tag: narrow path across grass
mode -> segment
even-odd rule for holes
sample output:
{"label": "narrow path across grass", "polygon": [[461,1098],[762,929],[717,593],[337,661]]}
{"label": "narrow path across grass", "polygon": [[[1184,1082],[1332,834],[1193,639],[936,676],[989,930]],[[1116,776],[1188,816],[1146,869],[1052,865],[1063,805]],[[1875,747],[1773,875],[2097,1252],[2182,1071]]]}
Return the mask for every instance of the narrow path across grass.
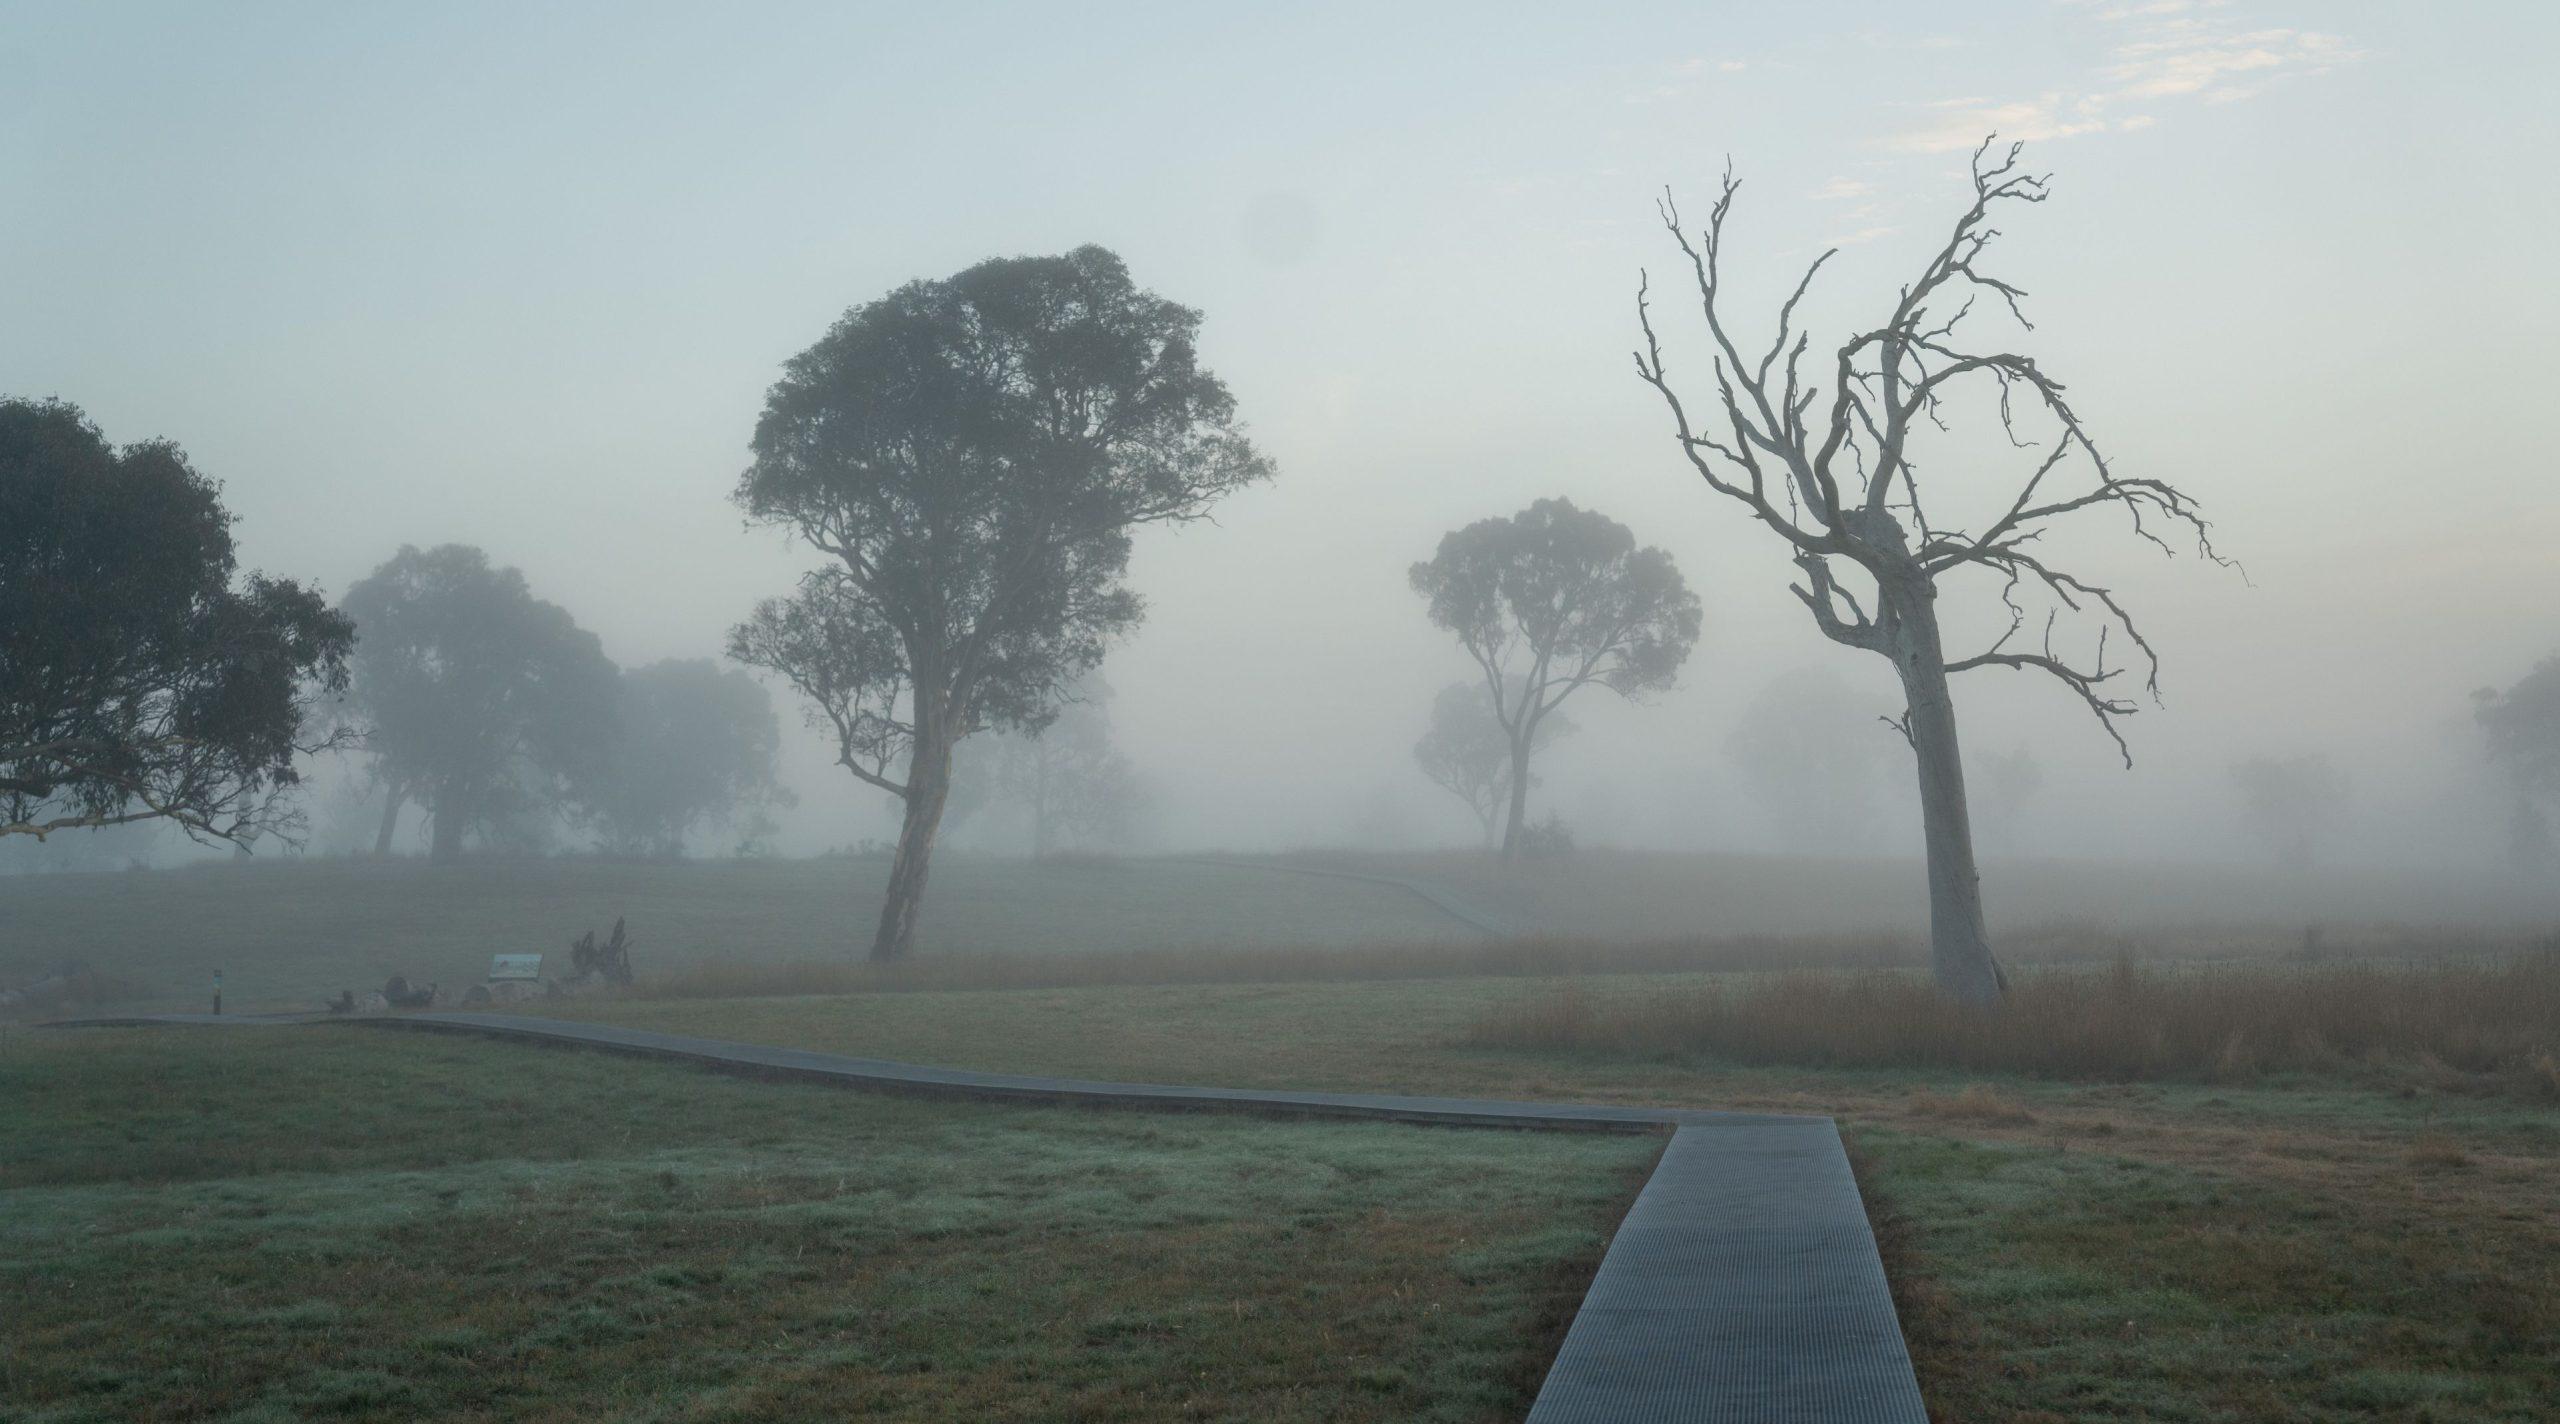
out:
{"label": "narrow path across grass", "polygon": [[[1530,1413],[1531,1424],[1580,1424],[1584,1421],[1762,1421],[1766,1424],[1925,1424],[1926,1416],[1865,1212],[1834,1124],[1824,1117],[1390,1095],[1200,1088],[983,1073],[566,1021],[489,1014],[431,1013],[338,1022],[589,1048],[749,1074],[935,1095],[1054,1101],[1178,1111],[1234,1111],[1490,1127],[1672,1132],[1672,1140],[1611,1245]],[[165,1015],[68,1023],[63,1026],[293,1024],[314,1019]]]}

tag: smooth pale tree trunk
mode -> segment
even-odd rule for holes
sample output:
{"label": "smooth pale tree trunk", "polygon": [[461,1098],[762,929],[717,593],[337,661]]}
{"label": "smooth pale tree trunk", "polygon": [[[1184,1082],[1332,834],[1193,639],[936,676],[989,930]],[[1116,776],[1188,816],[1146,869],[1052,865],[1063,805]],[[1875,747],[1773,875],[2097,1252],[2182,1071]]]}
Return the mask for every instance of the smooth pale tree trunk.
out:
{"label": "smooth pale tree trunk", "polygon": [[392,852],[398,821],[404,799],[398,790],[388,790],[386,804],[373,852],[376,858],[387,858]]}
{"label": "smooth pale tree trunk", "polygon": [[1999,1001],[2006,984],[1988,943],[1970,825],[1957,727],[1934,602],[1935,586],[1915,568],[1907,578],[1880,581],[1881,594],[1895,614],[1897,633],[1889,650],[1908,698],[1905,725],[1917,764],[1931,911],[1932,960],[1936,980],[1944,990],[1965,1002],[1984,1006]]}
{"label": "smooth pale tree trunk", "polygon": [[465,830],[469,816],[467,798],[458,787],[446,787],[439,792],[432,809],[432,830],[429,861],[439,864],[452,863],[460,858]]}
{"label": "smooth pale tree trunk", "polygon": [[946,734],[920,726],[910,766],[901,832],[870,957],[875,962],[902,960],[912,951],[933,849],[950,789],[952,745]]}
{"label": "smooth pale tree trunk", "polygon": [[1502,858],[1506,861],[1516,860],[1522,854],[1529,778],[1528,769],[1530,754],[1528,733],[1524,732],[1513,739],[1511,751],[1511,773],[1507,813],[1501,849]]}

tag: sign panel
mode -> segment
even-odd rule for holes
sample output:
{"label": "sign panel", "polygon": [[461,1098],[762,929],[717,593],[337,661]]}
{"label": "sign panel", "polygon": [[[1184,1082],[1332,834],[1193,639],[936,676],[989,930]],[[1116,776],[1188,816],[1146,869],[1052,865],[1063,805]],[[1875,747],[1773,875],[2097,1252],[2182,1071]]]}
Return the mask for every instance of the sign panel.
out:
{"label": "sign panel", "polygon": [[531,981],[539,979],[542,954],[494,954],[488,977],[490,981]]}

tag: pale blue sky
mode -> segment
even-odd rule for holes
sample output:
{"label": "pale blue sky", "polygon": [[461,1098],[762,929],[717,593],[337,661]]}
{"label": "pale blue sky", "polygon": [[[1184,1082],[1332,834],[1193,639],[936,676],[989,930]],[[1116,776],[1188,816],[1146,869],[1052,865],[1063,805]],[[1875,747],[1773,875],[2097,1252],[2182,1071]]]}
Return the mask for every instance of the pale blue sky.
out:
{"label": "pale blue sky", "polygon": [[[1975,746],[2034,745],[2056,790],[2112,812],[2070,819],[2089,849],[2162,844],[2220,816],[2222,766],[2295,735],[2381,767],[2363,779],[2376,822],[2422,816],[2465,691],[2560,645],[2560,514],[2539,414],[2559,331],[2553,17],[2545,5],[2015,3],[1972,5],[1108,6],[1070,17],[1044,6],[0,6],[0,390],[76,399],[117,439],[170,435],[227,484],[252,559],[341,589],[404,541],[470,540],[519,565],[628,661],[707,653],[755,597],[787,586],[798,556],[775,537],[743,534],[725,501],[766,383],[846,305],[985,256],[1105,242],[1151,287],[1207,311],[1205,345],[1282,472],[1207,528],[1144,542],[1136,573],[1154,616],[1112,663],[1124,727],[1166,779],[1165,835],[1246,844],[1324,838],[1395,786],[1420,830],[1457,830],[1408,767],[1432,688],[1458,673],[1402,580],[1448,526],[1564,492],[1674,549],[1707,600],[1710,631],[1682,692],[1645,708],[1575,710],[1592,734],[1558,758],[1548,786],[1566,812],[1671,841],[1741,840],[1719,749],[1733,712],[1788,667],[1878,673],[1820,641],[1784,592],[1779,551],[1684,478],[1628,361],[1636,268],[1666,265],[1649,198],[1665,182],[1702,203],[1727,153],[1747,181],[1734,235],[1738,290],[1769,297],[1826,241],[1849,240],[1813,311],[1827,331],[1876,313],[1962,202],[1960,138],[1997,125],[2058,179],[2054,202],[2008,223],[2007,268],[2035,292],[2032,349],[2067,380],[2124,465],[2179,480],[2206,502],[2258,587],[2101,538],[2089,561],[2134,597],[2168,655],[2168,707],[2136,718],[2133,776],[2060,694],[1998,681],[1963,690]],[[870,801],[803,749],[798,837],[820,843],[877,831]]]}

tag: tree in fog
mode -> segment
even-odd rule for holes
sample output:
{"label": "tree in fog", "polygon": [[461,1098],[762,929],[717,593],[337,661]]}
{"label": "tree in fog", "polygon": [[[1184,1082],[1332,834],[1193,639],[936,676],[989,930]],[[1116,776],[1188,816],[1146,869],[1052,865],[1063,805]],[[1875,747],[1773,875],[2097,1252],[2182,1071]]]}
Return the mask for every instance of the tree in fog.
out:
{"label": "tree in fog", "polygon": [[535,836],[573,786],[601,774],[613,753],[620,677],[597,640],[558,606],[534,598],[519,570],[492,567],[481,549],[447,544],[426,551],[409,545],[348,591],[342,605],[361,635],[352,665],[349,710],[386,801],[376,851],[388,854],[405,803],[419,801],[432,819],[431,857],[440,863],[459,856],[467,834],[500,844]]}
{"label": "tree in fog", "polygon": [[764,687],[742,671],[721,669],[708,659],[668,660],[621,673],[616,735],[603,762],[571,788],[603,850],[621,855],[681,856],[689,836],[698,829],[751,823],[765,808],[792,800],[774,778],[780,735],[771,700]]}
{"label": "tree in fog", "polygon": [[1097,677],[1087,676],[1046,726],[998,738],[988,768],[992,793],[1021,810],[1035,857],[1048,857],[1061,841],[1104,846],[1126,845],[1134,835],[1146,799],[1134,767],[1115,742],[1109,711],[1111,688]]}
{"label": "tree in fog", "polygon": [[[1651,318],[1649,282],[1639,288],[1637,373],[1664,401],[1680,453],[1712,494],[1736,503],[1785,542],[1804,579],[1791,588],[1829,639],[1886,657],[1898,672],[1908,705],[1898,725],[1916,756],[1930,891],[1933,959],[1939,984],[1968,1002],[1991,1003],[2005,986],[1987,939],[1949,677],[1994,668],[2047,676],[2083,703],[2131,762],[2114,722],[2137,707],[2113,691],[2128,668],[2109,658],[2109,638],[2131,644],[2140,680],[2157,697],[2157,662],[2150,645],[2112,591],[2056,564],[2042,537],[2059,522],[2088,511],[2110,510],[2163,552],[2168,534],[2185,536],[2203,558],[2219,562],[2193,500],[2162,479],[2121,476],[2104,456],[2056,379],[2032,358],[1975,338],[1977,306],[2006,311],[2023,329],[2020,288],[1985,269],[1995,208],[2044,202],[2048,180],[2018,170],[2018,144],[1994,160],[1988,140],[1972,159],[1972,198],[1943,244],[1899,294],[1881,324],[1857,332],[1807,370],[1810,338],[1795,327],[1798,304],[1832,251],[1815,259],[1779,310],[1765,347],[1735,325],[1722,273],[1726,225],[1738,185],[1728,172],[1704,228],[1692,234],[1666,197],[1660,215],[1691,271],[1710,380],[1696,409],[1680,393]],[[1968,468],[2007,450],[2020,471],[1967,506],[1957,487],[1919,459],[1928,435],[1976,412],[1990,423],[1990,436],[1953,449],[1950,463]],[[2006,628],[1973,652],[1950,653],[1941,627],[1943,596],[1972,585],[1999,600]],[[2057,639],[2067,614],[2097,625],[2079,652],[2067,652]]]}
{"label": "tree in fog", "polygon": [[827,559],[790,597],[765,601],[730,637],[735,659],[779,672],[804,694],[851,775],[900,799],[904,818],[871,954],[896,959],[912,948],[936,834],[948,799],[954,746],[977,731],[1040,729],[1056,714],[1062,690],[1098,663],[1107,644],[1140,621],[1142,602],[1124,583],[1134,528],[1201,518],[1219,497],[1270,474],[1238,426],[1231,394],[1196,358],[1199,313],[1134,287],[1119,257],[1091,245],[1057,257],[989,260],[948,279],[916,281],[848,312],[821,341],[791,361],[769,395],[735,499],[754,521],[790,528]]}
{"label": "tree in fog", "polygon": [[[1428,779],[1464,802],[1478,821],[1487,849],[1497,848],[1505,823],[1513,761],[1509,737],[1495,715],[1486,691],[1466,682],[1444,686],[1435,698],[1427,731],[1414,747],[1415,760]],[[1576,727],[1559,712],[1540,721],[1531,754],[1571,734]]]}
{"label": "tree in fog", "polygon": [[1411,586],[1426,599],[1432,622],[1455,636],[1479,668],[1484,704],[1503,735],[1508,756],[1502,852],[1507,860],[1520,854],[1533,756],[1556,709],[1584,686],[1601,685],[1632,699],[1668,687],[1700,634],[1701,609],[1666,550],[1637,546],[1626,525],[1552,497],[1511,516],[1482,520],[1446,534],[1433,558],[1410,566]]}
{"label": "tree in fog", "polygon": [[1895,740],[1874,705],[1826,669],[1801,669],[1778,676],[1747,705],[1727,739],[1725,750],[1761,822],[1791,849],[1835,854],[1871,851],[1884,815]]}
{"label": "tree in fog", "polygon": [[2044,771],[2039,761],[2024,743],[2015,744],[2007,753],[1995,753],[1984,762],[1982,784],[1986,817],[2002,847],[2014,853],[2022,846],[2022,827],[2028,807],[2044,786]]}
{"label": "tree in fog", "polygon": [[2283,867],[2297,872],[2307,870],[2314,861],[2319,840],[2335,825],[2350,801],[2346,774],[2325,754],[2307,753],[2286,757],[2261,755],[2234,764],[2231,774],[2240,805],[2241,824]]}
{"label": "tree in fog", "polygon": [[2510,855],[2520,870],[2547,871],[2555,860],[2549,806],[2560,797],[2560,654],[2542,660],[2513,687],[2503,690],[2483,688],[2474,694],[2476,718],[2484,733],[2490,760],[2506,775],[2515,796],[2509,820]]}
{"label": "tree in fog", "polygon": [[0,838],[155,821],[176,825],[193,839],[235,843],[298,828],[296,753],[320,748],[305,741],[316,703],[342,690],[353,630],[315,590],[294,581],[239,573],[231,523],[216,483],[193,468],[178,445],[156,439],[114,448],[75,405],[0,398]]}

